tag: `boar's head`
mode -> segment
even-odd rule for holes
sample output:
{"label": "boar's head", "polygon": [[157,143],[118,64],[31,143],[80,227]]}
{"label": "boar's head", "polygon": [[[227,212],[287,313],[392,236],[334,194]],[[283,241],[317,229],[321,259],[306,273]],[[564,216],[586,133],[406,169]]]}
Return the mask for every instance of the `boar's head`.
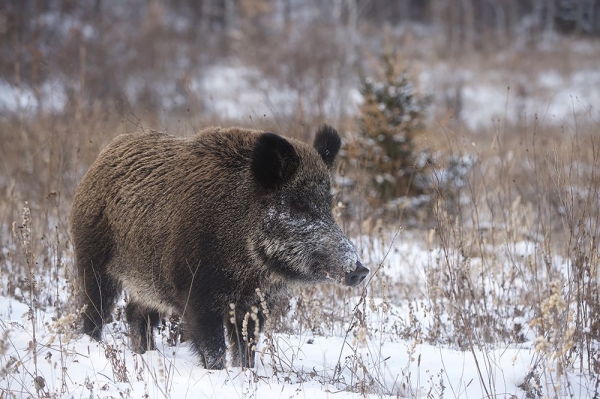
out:
{"label": "boar's head", "polygon": [[325,125],[318,130],[312,147],[295,140],[287,140],[280,136],[270,133],[263,133],[259,138],[252,156],[252,174],[261,192],[261,207],[264,212],[258,234],[251,244],[253,255],[266,266],[274,277],[288,283],[333,281],[354,287],[364,280],[369,271],[362,263],[355,248],[336,223],[332,214],[331,173],[335,159],[341,144],[339,136],[333,128]]}

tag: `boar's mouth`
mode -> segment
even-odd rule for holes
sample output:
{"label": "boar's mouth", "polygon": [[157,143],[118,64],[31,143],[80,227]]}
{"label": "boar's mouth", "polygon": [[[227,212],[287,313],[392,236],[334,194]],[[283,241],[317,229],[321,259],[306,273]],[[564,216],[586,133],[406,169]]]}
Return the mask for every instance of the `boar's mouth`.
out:
{"label": "boar's mouth", "polygon": [[287,280],[292,281],[306,281],[310,278],[298,270],[291,267],[285,262],[273,258],[269,259],[265,262],[269,269],[282,276]]}
{"label": "boar's mouth", "polygon": [[312,281],[311,276],[291,266],[289,263],[279,259],[276,257],[268,257],[263,249],[259,249],[258,253],[261,260],[267,268],[269,270],[273,273],[281,278],[290,282]]}

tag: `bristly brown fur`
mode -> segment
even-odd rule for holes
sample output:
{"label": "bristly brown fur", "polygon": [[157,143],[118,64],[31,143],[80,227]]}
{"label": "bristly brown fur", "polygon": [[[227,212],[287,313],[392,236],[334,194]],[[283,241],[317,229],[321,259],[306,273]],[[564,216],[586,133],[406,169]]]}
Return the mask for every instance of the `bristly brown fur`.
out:
{"label": "bristly brown fur", "polygon": [[[223,368],[225,345],[223,333],[224,321],[234,352],[234,365],[253,366],[253,354],[239,338],[243,317],[257,302],[256,289],[273,296],[290,284],[300,282],[316,282],[331,278],[348,283],[348,274],[360,277],[358,257],[331,217],[329,171],[325,161],[334,161],[323,155],[332,153],[325,143],[316,149],[298,141],[259,131],[237,128],[209,128],[190,138],[178,138],[160,133],[138,133],[119,136],[103,151],[84,177],[74,198],[71,220],[77,266],[84,293],[82,301],[87,307],[84,318],[84,332],[97,339],[101,338],[102,327],[122,289],[128,292],[130,299],[126,313],[131,328],[134,349],[140,353],[153,348],[152,329],[160,320],[159,313],[174,310],[181,314],[190,333],[191,342],[206,367]],[[311,201],[312,212],[297,212],[303,200]],[[229,323],[230,303],[236,306],[236,324]]]}

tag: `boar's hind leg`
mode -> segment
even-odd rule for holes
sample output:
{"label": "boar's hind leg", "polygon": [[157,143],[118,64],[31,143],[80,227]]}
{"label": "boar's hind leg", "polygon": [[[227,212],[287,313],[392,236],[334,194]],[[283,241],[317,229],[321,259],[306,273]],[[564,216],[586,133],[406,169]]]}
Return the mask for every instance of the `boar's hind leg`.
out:
{"label": "boar's hind leg", "polygon": [[86,269],[80,268],[80,276],[83,280],[82,304],[86,306],[83,316],[83,332],[89,335],[96,340],[100,340],[104,323],[110,317],[114,304],[115,299],[120,291],[120,285],[105,274],[100,272],[92,267]]}
{"label": "boar's hind leg", "polygon": [[225,359],[226,349],[223,325],[223,317],[221,313],[207,310],[196,311],[188,308],[184,320],[186,331],[189,332],[188,336],[194,349],[201,359],[202,365],[208,369],[223,369],[225,365]]}
{"label": "boar's hind leg", "polygon": [[[238,367],[254,367],[255,363],[255,352],[254,348],[259,341],[259,337],[256,333],[262,331],[264,323],[264,317],[260,311],[254,312],[251,310],[247,312],[242,311],[236,306],[236,311],[235,324],[228,319],[226,320],[227,334],[229,340],[232,357],[232,365]],[[243,327],[245,317],[247,320],[246,336],[244,337]],[[253,308],[258,309],[258,305]]]}
{"label": "boar's hind leg", "polygon": [[130,300],[126,308],[126,316],[130,331],[130,337],[133,349],[136,353],[144,353],[148,350],[155,350],[155,343],[153,335],[153,329],[158,326],[160,319],[159,313],[155,310],[143,306],[137,303],[133,300]]}

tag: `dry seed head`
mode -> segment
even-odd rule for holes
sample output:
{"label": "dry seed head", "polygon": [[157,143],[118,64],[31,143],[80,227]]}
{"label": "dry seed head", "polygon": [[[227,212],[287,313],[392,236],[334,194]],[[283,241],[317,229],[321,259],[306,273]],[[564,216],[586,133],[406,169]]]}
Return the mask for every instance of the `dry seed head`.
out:
{"label": "dry seed head", "polygon": [[391,309],[391,305],[389,300],[390,299],[385,296],[384,296],[383,300],[380,306],[381,306],[382,312],[385,314],[389,313]]}
{"label": "dry seed head", "polygon": [[427,234],[426,238],[426,242],[428,246],[428,247],[432,247],[435,237],[436,232],[435,229],[430,229]]}
{"label": "dry seed head", "polygon": [[21,236],[23,249],[25,256],[29,257],[31,254],[30,242],[31,232],[30,224],[31,226],[31,212],[27,201],[23,209],[22,221],[22,225]]}
{"label": "dry seed head", "polygon": [[529,324],[530,328],[532,328],[539,325],[543,325],[542,320],[541,318],[533,318]]}
{"label": "dry seed head", "polygon": [[4,330],[2,334],[2,338],[0,340],[0,355],[4,355],[7,351],[9,347],[8,341],[9,342],[8,338],[9,334],[9,329],[4,329]]}
{"label": "dry seed head", "polygon": [[266,301],[265,297],[260,288],[256,288],[256,292],[260,299],[261,308],[266,318],[268,318],[269,314],[269,312]]}
{"label": "dry seed head", "polygon": [[415,361],[415,357],[414,356],[416,352],[416,349],[419,344],[421,344],[421,340],[419,338],[415,338],[417,339],[412,340],[410,344],[407,349],[407,353],[411,362],[413,362]]}
{"label": "dry seed head", "polygon": [[251,310],[252,312],[251,317],[254,322],[255,322],[254,335],[254,341],[255,339],[256,341],[260,334],[260,323],[258,317],[258,307],[256,306],[252,306]]}
{"label": "dry seed head", "polygon": [[550,346],[548,341],[545,337],[541,336],[536,337],[535,346],[535,351],[538,353],[542,352],[544,353],[548,352]]}
{"label": "dry seed head", "polygon": [[376,312],[377,311],[377,307],[375,303],[374,299],[371,292],[371,295],[369,297],[369,307],[372,312]]}
{"label": "dry seed head", "polygon": [[248,342],[248,323],[250,315],[248,312],[247,312],[244,317],[242,324],[242,336],[244,340],[244,341]]}
{"label": "dry seed head", "polygon": [[36,390],[37,391],[39,395],[39,391],[44,389],[46,385],[45,379],[41,376],[38,376],[34,378],[34,386]]}
{"label": "dry seed head", "polygon": [[543,317],[548,317],[550,314],[553,308],[558,312],[560,312],[566,308],[566,303],[564,299],[560,290],[560,284],[557,280],[550,283],[550,297],[544,300],[541,308]]}
{"label": "dry seed head", "polygon": [[165,376],[164,367],[162,360],[162,359],[159,355],[158,360],[158,371],[160,379],[163,381],[165,380]]}
{"label": "dry seed head", "polygon": [[360,346],[364,346],[366,345],[367,331],[366,327],[360,327],[357,332],[356,337],[357,341]]}
{"label": "dry seed head", "polygon": [[48,329],[51,333],[56,334],[60,334],[63,340],[68,343],[70,341],[76,336],[75,332],[78,331],[72,327],[77,323],[81,316],[81,310],[76,312],[70,313],[61,317],[57,320],[49,324],[48,325]]}
{"label": "dry seed head", "polygon": [[27,201],[25,204],[23,211],[22,220],[23,232],[23,236],[24,240],[29,241],[30,236],[30,232],[31,212]]}
{"label": "dry seed head", "polygon": [[391,306],[388,295],[387,294],[389,291],[389,283],[385,278],[382,282],[382,287],[383,297],[382,302],[380,305],[381,309],[384,314],[389,312],[391,308]]}
{"label": "dry seed head", "polygon": [[[4,378],[7,375],[14,372],[19,365],[17,362],[17,358],[10,356],[10,357],[6,363],[0,370],[0,378]],[[15,363],[17,367],[13,368],[12,367],[15,366]]]}
{"label": "dry seed head", "polygon": [[235,324],[236,320],[235,317],[235,304],[231,303],[229,305],[230,309],[229,313],[230,319],[229,318],[230,323]]}

